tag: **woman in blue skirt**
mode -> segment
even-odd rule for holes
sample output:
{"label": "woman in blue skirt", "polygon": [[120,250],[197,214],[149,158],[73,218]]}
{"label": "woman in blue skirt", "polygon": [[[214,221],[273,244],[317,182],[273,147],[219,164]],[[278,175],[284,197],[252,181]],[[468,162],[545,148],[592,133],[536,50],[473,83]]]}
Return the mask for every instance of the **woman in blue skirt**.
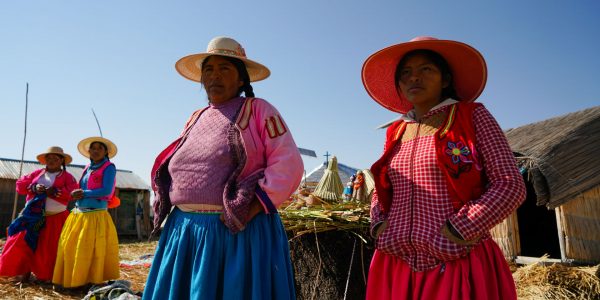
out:
{"label": "woman in blue skirt", "polygon": [[302,176],[303,164],[292,136],[278,111],[266,101],[255,97],[250,82],[266,79],[271,72],[264,66],[247,58],[241,45],[231,38],[218,37],[211,40],[205,53],[186,56],[176,63],[176,69],[185,78],[202,83],[208,97],[208,105],[192,114],[179,138],[159,154],[152,170],[152,184],[155,191],[154,222],[156,232],[166,219],[143,295],[145,299],[295,299],[294,283],[287,238],[276,208],[288,198],[298,186]]}

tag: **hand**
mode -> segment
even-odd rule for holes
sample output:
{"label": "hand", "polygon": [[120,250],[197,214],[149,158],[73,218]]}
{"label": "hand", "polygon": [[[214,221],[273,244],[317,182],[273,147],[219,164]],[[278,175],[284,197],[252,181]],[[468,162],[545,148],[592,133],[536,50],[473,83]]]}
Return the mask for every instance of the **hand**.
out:
{"label": "hand", "polygon": [[[248,214],[246,219],[246,223],[247,223],[258,214],[263,211],[263,209],[262,204],[256,199],[252,201],[249,207]],[[224,213],[220,215],[220,219],[223,223],[225,221],[224,217]]]}
{"label": "hand", "polygon": [[54,197],[59,196],[60,193],[59,193],[58,189],[54,187],[49,187],[51,188],[46,189],[46,194],[50,197]]}
{"label": "hand", "polygon": [[83,190],[81,189],[76,189],[71,192],[71,196],[73,200],[78,200],[83,198],[84,197]]}
{"label": "hand", "polygon": [[383,231],[387,228],[388,224],[388,223],[387,219],[385,222],[384,220],[381,224],[377,225],[377,228],[375,230],[375,239],[377,239]]}
{"label": "hand", "polygon": [[470,240],[464,240],[453,227],[451,229],[449,222],[445,222],[441,229],[441,234],[449,240],[459,245],[466,246],[471,246],[476,244],[479,242],[479,238],[477,238]]}
{"label": "hand", "polygon": [[37,194],[42,194],[46,192],[46,186],[42,184],[36,184],[34,189]]}

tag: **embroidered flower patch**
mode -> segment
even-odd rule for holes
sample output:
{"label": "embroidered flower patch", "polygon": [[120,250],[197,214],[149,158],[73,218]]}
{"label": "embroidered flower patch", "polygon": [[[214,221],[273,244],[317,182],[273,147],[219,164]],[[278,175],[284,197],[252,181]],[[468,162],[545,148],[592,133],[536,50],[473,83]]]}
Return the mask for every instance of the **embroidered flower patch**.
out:
{"label": "embroidered flower patch", "polygon": [[444,152],[451,157],[454,164],[459,164],[460,162],[467,163],[472,163],[472,162],[468,157],[471,153],[470,149],[462,142],[461,141],[455,142],[449,141],[447,144],[447,148]]}

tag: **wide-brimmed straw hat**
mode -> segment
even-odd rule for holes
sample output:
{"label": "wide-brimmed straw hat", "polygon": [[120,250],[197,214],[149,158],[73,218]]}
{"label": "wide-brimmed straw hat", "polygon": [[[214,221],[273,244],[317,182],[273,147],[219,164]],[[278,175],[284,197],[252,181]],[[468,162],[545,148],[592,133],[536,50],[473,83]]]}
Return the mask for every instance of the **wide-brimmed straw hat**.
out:
{"label": "wide-brimmed straw hat", "polygon": [[246,57],[245,51],[241,44],[230,37],[214,37],[209,43],[205,53],[201,53],[189,55],[182,58],[177,61],[175,66],[177,71],[184,77],[193,81],[201,82],[201,67],[203,60],[210,56],[215,55],[237,58],[244,62],[250,78],[251,82],[262,80],[266,78],[270,75],[270,70],[265,66]]}
{"label": "wide-brimmed straw hat", "polygon": [[111,141],[105,138],[101,137],[89,137],[80,141],[77,147],[79,152],[84,156],[88,158],[90,157],[89,150],[90,147],[92,143],[97,142],[103,143],[107,148],[108,152],[108,156],[109,158],[113,158],[117,153],[117,148],[115,144]]}
{"label": "wide-brimmed straw hat", "polygon": [[71,163],[72,162],[72,158],[69,154],[65,153],[61,147],[57,146],[52,146],[48,148],[46,152],[41,153],[37,155],[37,159],[41,164],[46,165],[46,155],[49,154],[54,154],[59,155],[63,157],[65,161],[65,165],[67,165]]}
{"label": "wide-brimmed straw hat", "polygon": [[487,68],[483,56],[474,48],[464,43],[450,40],[442,40],[431,37],[416,37],[410,41],[385,48],[371,55],[365,62],[362,69],[362,80],[366,90],[371,97],[382,106],[390,110],[401,113],[407,113],[413,106],[402,94],[397,92],[395,80],[395,73],[397,65],[404,55],[413,50],[431,50],[441,55],[448,63],[452,73],[455,90],[461,101],[472,102],[481,94],[485,86],[487,78]]}

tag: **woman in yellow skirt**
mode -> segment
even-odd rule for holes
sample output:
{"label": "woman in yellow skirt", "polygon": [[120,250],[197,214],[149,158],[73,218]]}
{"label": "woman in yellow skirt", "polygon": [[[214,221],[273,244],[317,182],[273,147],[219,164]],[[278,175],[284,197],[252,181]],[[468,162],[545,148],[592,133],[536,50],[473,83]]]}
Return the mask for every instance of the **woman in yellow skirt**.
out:
{"label": "woman in yellow skirt", "polygon": [[114,195],[116,176],[116,166],[109,160],[117,154],[116,145],[109,140],[101,137],[92,137],[82,140],[78,145],[78,149],[81,154],[90,159],[90,164],[85,168],[79,183],[81,188],[73,191],[71,195],[75,203],[75,207],[71,212],[65,223],[60,237],[52,283],[68,288],[80,287],[89,284],[98,284],[113,279],[119,278],[119,262],[118,239],[115,226],[107,210]]}

